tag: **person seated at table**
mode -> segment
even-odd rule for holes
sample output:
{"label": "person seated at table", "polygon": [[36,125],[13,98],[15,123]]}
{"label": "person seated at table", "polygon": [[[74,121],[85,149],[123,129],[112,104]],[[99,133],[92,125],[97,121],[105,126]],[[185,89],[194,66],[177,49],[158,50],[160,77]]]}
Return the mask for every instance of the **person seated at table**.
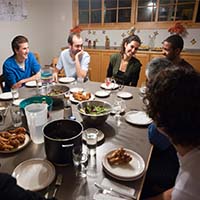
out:
{"label": "person seated at table", "polygon": [[[22,188],[16,184],[16,179],[11,176],[11,175],[4,173],[0,173],[0,199],[5,200],[47,200],[46,198],[41,196],[39,193],[26,190]],[[51,198],[48,200],[56,200],[56,198]]]}
{"label": "person seated at table", "polygon": [[[153,119],[156,126],[160,133],[166,135],[172,143],[177,151],[180,164],[180,168],[176,180],[174,187],[156,196],[147,199],[150,200],[192,200],[198,200],[200,196],[200,175],[199,171],[200,155],[200,136],[199,131],[200,117],[199,119],[200,111],[200,74],[194,70],[188,70],[188,68],[173,67],[162,70],[152,79],[147,84],[147,90],[144,98],[144,102],[146,105],[147,114]],[[157,163],[158,166],[161,163]]]}
{"label": "person seated at table", "polygon": [[75,33],[71,32],[68,38],[68,42],[69,48],[66,49],[61,52],[59,59],[54,71],[54,79],[57,83],[58,79],[58,72],[62,70],[64,67],[65,75],[68,77],[81,78],[85,80],[89,79],[88,78],[88,69],[90,61],[90,57],[88,53],[87,52],[83,50],[83,41],[80,35],[80,33]]}
{"label": "person seated at table", "polygon": [[5,79],[5,83],[4,92],[9,91],[13,88],[19,88],[25,84],[27,82],[35,80],[40,77],[40,65],[37,61],[33,53],[29,51],[29,42],[28,40],[25,36],[19,35],[13,39],[11,43],[12,49],[14,54],[8,58],[6,60],[3,64],[3,75]]}
{"label": "person seated at table", "polygon": [[[146,176],[142,193],[142,198],[149,197],[160,193],[174,186],[176,177],[178,173],[179,165],[177,154],[175,149],[167,137],[158,131],[156,125],[153,123],[148,126],[148,137],[150,141],[154,146],[149,165]],[[145,73],[147,78],[147,81],[151,81],[156,75],[160,71],[167,68],[174,68],[175,66],[171,61],[166,58],[155,58],[150,61],[147,65]]]}
{"label": "person seated at table", "polygon": [[176,34],[170,36],[163,41],[162,54],[168,59],[173,62],[173,64],[177,66],[184,67],[193,68],[193,66],[183,59],[181,57],[181,52],[184,46],[184,42],[181,36]]}
{"label": "person seated at table", "polygon": [[123,39],[123,40],[120,53],[115,54],[111,55],[109,65],[107,71],[107,76],[105,77],[111,77],[115,79],[118,84],[133,86],[137,86],[137,84],[139,77],[142,64],[140,62],[136,57],[135,59],[135,55],[138,49],[141,44],[141,42],[140,38],[136,35],[131,35]]}

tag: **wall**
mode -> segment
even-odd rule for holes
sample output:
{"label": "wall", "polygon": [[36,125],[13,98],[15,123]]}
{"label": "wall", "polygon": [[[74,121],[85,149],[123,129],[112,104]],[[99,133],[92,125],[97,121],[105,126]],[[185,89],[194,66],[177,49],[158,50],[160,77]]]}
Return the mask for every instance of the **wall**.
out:
{"label": "wall", "polygon": [[26,6],[28,13],[28,19],[21,21],[0,21],[0,36],[1,40],[0,51],[0,74],[2,71],[2,65],[4,61],[8,56],[12,55],[11,45],[11,40],[17,35],[21,34],[27,36],[29,40],[29,46],[31,51],[38,51],[40,55],[41,59],[41,64],[43,65],[51,63],[51,59],[55,56],[59,56],[61,46],[66,46],[66,39],[68,35],[69,31],[72,26],[72,1],[66,0],[26,0]]}
{"label": "wall", "polygon": [[[120,46],[122,41],[123,37],[128,36],[127,30],[108,30],[104,31],[100,30],[93,30],[89,31],[83,31],[82,33],[82,37],[86,40],[88,39],[92,41],[97,40],[96,46],[104,46],[105,44],[105,36],[107,35],[110,39],[110,45],[113,46]],[[156,32],[158,33],[155,38],[155,47],[161,47],[162,45],[162,41],[169,36],[170,36],[170,34],[167,30],[162,29],[158,30],[136,30],[135,33],[136,34],[140,37],[142,41],[142,45],[148,45],[149,43],[149,36],[153,36],[155,31]],[[200,29],[189,29],[187,30],[188,34],[184,37],[183,38],[185,43],[184,48],[189,49],[200,49]],[[193,45],[191,41],[195,38],[196,43],[194,44]]]}

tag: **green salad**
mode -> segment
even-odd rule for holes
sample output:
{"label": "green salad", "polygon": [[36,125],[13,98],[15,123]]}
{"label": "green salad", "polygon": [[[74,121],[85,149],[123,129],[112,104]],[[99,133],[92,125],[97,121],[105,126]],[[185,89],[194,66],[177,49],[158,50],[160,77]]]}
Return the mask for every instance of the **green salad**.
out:
{"label": "green salad", "polygon": [[96,115],[102,114],[108,112],[109,110],[110,109],[106,108],[103,106],[88,105],[86,106],[85,107],[80,109],[80,112],[87,114]]}

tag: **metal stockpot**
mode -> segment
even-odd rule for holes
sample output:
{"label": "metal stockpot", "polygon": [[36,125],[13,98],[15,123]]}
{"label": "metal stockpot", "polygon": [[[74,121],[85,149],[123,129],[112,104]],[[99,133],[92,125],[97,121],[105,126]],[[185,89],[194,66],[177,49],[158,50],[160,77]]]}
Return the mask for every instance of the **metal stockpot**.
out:
{"label": "metal stockpot", "polygon": [[47,159],[57,165],[65,165],[72,164],[72,149],[76,146],[81,146],[82,142],[82,135],[83,127],[79,122],[72,120],[64,119],[60,119],[62,120],[57,120],[49,122],[43,129],[44,137],[45,152],[46,152]]}

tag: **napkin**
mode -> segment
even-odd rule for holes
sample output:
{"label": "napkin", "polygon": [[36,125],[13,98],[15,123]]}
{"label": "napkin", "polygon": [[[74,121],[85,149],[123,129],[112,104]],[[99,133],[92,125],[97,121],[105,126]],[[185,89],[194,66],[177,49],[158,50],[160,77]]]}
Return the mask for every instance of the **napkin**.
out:
{"label": "napkin", "polygon": [[93,200],[104,200],[102,199],[111,200],[126,200],[126,199],[119,197],[113,196],[109,194],[104,194],[98,191],[98,192],[95,193],[93,197]]}
{"label": "napkin", "polygon": [[134,196],[135,192],[135,189],[133,188],[131,188],[127,186],[121,184],[110,180],[106,178],[105,177],[102,181],[101,185],[111,188],[114,188],[112,189],[119,191],[117,192],[121,192],[125,194]]}

